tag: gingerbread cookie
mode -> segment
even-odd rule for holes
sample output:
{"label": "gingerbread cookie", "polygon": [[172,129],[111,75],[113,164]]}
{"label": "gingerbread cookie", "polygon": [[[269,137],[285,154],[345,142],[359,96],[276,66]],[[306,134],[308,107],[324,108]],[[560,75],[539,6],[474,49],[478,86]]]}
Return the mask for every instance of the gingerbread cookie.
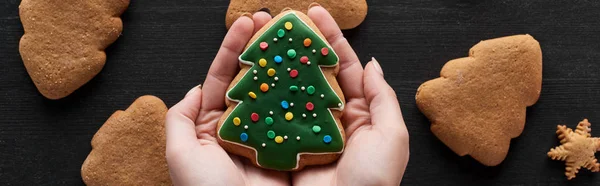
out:
{"label": "gingerbread cookie", "polygon": [[171,185],[170,177],[165,156],[166,146],[165,123],[165,119],[167,108],[163,102],[159,98],[152,96],[142,96],[133,102],[133,104],[125,111],[116,111],[97,132],[94,136],[91,143],[92,150],[83,164],[81,170],[81,175],[84,182],[88,185]]}
{"label": "gingerbread cookie", "polygon": [[29,75],[41,94],[50,99],[59,99],[67,96],[90,80],[102,70],[106,60],[106,55],[103,50],[117,39],[122,30],[122,23],[119,17],[125,10],[130,0],[23,0],[19,7],[21,20],[25,33],[21,39],[19,49],[22,59]]}
{"label": "gingerbread cookie", "polygon": [[481,163],[488,166],[494,166],[500,164],[506,157],[511,139],[519,136],[524,128],[526,115],[526,108],[536,103],[540,95],[542,80],[542,53],[538,42],[529,35],[516,35],[483,41],[472,47],[469,53],[469,57],[454,59],[445,64],[441,71],[441,77],[423,83],[418,89],[416,96],[416,100],[418,107],[431,122],[431,130],[437,137],[458,155],[463,156],[468,154]]}
{"label": "gingerbread cookie", "polygon": [[580,168],[584,167],[592,172],[596,172],[600,171],[600,164],[595,157],[595,152],[600,149],[600,138],[592,138],[590,132],[591,131],[590,124],[586,118],[577,125],[575,132],[564,125],[558,125],[556,133],[561,143],[561,145],[550,150],[547,154],[551,159],[565,161],[566,163],[566,170],[565,174],[568,180],[575,178]]}
{"label": "gingerbread cookie", "polygon": [[275,15],[288,8],[306,13],[310,5],[314,2],[318,3],[328,11],[341,29],[351,29],[357,27],[366,17],[368,8],[366,0],[338,0],[334,1],[326,0],[316,0],[312,1],[302,0],[255,0],[231,0],[226,15],[226,27],[228,28],[232,25],[234,21],[245,13],[254,13],[262,10]]}
{"label": "gingerbread cookie", "polygon": [[339,58],[320,32],[307,16],[297,11],[286,11],[270,21],[251,39],[245,50],[239,57],[241,70],[230,86],[226,94],[227,110],[218,123],[217,131],[219,144],[229,152],[246,157],[259,167],[285,171],[302,169],[305,165],[325,164],[336,160],[343,151],[345,142],[344,131],[339,119],[345,103],[342,92],[336,80],[339,67],[338,62]]}

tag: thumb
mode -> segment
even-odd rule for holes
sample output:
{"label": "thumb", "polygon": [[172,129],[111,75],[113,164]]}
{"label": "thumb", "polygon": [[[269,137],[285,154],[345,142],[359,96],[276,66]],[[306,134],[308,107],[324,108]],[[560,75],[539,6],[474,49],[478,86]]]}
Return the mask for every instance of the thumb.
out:
{"label": "thumb", "polygon": [[196,141],[197,137],[196,138],[195,121],[199,112],[202,100],[202,91],[200,86],[196,86],[189,91],[181,101],[169,109],[166,118],[166,130],[167,146],[167,150],[180,147],[186,148],[189,144]]}
{"label": "thumb", "polygon": [[[369,107],[371,118],[371,122],[374,128],[384,129],[380,131],[401,132],[407,132],[403,119],[399,103],[395,92],[384,79],[382,69],[378,62],[374,58],[366,65],[363,79],[365,96],[369,105]],[[407,134],[401,134],[407,136]]]}

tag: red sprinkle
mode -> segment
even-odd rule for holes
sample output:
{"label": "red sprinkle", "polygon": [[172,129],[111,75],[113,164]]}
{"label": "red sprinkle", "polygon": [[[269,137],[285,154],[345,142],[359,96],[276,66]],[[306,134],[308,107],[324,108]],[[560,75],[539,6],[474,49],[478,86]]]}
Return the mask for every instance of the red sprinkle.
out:
{"label": "red sprinkle", "polygon": [[264,51],[265,50],[268,48],[268,43],[264,42],[261,42],[260,45],[260,49]]}
{"label": "red sprinkle", "polygon": [[303,56],[300,58],[300,62],[304,64],[308,62],[309,60],[307,56]]}
{"label": "red sprinkle", "polygon": [[291,70],[290,72],[290,76],[293,78],[297,77],[298,75],[298,71],[294,69],[295,70]]}
{"label": "red sprinkle", "polygon": [[259,119],[259,115],[256,113],[252,113],[251,116],[251,118],[253,122],[257,122]]}
{"label": "red sprinkle", "polygon": [[324,56],[328,55],[329,51],[328,48],[324,47],[321,49],[321,54]]}
{"label": "red sprinkle", "polygon": [[306,108],[308,111],[312,111],[314,108],[314,104],[310,102],[309,101],[306,105]]}

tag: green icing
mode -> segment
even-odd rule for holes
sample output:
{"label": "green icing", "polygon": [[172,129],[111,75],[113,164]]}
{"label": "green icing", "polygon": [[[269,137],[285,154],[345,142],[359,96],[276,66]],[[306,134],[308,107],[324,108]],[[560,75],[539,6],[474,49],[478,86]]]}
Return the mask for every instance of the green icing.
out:
{"label": "green icing", "polygon": [[[227,96],[230,100],[239,101],[239,103],[228,116],[219,130],[219,136],[224,140],[240,144],[254,148],[257,153],[257,161],[262,167],[279,170],[291,170],[297,166],[297,154],[302,153],[316,153],[341,152],[344,146],[341,134],[333,117],[327,108],[339,108],[340,99],[329,85],[322,73],[318,65],[331,66],[338,64],[338,57],[328,45],[312,30],[293,13],[288,13],[270,27],[239,57],[246,65],[253,65],[234,87],[227,92]],[[250,117],[252,113],[256,113],[262,118],[271,117],[273,121],[263,120],[254,123]],[[249,125],[248,129],[233,124],[233,118],[239,117],[243,123]],[[287,68],[299,71],[297,78],[291,78]],[[283,143],[277,144],[273,138],[277,136],[287,136]],[[299,60],[301,56],[309,57],[310,65],[302,64]],[[263,52],[259,46],[259,42],[267,42],[269,47]],[[314,103],[314,111],[309,111],[305,108],[306,102]],[[263,83],[269,84],[268,92],[262,92],[259,87]],[[310,38],[313,43],[308,47],[304,47],[303,42],[305,38]],[[267,65],[261,68],[257,63],[262,58],[267,59]],[[320,52],[322,47],[327,47],[330,53],[324,57]],[[240,138],[240,133],[248,133],[248,140],[244,143]],[[291,22],[294,27],[290,30],[285,30],[283,25],[287,22]],[[280,104],[285,99],[291,106],[287,109],[283,109]],[[273,77],[267,76],[267,70],[271,68],[277,71]],[[276,64],[273,60],[276,55],[282,56],[282,63]],[[294,116],[292,120],[288,121],[284,118],[287,112],[291,112]],[[329,144],[323,141],[325,135],[330,135],[332,139]],[[317,134],[312,130],[315,125],[320,126],[320,130]],[[248,92],[256,93],[256,99],[249,98]],[[310,94],[305,89],[312,86]],[[291,36],[293,42],[288,42]],[[292,56],[288,51],[294,51]],[[299,90],[299,86],[305,88]],[[282,38],[275,41],[277,37]],[[313,53],[313,49],[318,52]],[[255,75],[258,80],[254,80]],[[256,70],[256,74],[252,72]],[[275,86],[271,86],[274,82]]]}

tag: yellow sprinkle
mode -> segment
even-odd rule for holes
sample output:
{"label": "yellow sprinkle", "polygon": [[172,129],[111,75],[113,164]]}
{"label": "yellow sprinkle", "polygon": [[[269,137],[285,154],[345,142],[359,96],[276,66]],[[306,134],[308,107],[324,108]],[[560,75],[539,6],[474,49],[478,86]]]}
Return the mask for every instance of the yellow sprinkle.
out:
{"label": "yellow sprinkle", "polygon": [[270,68],[270,70],[269,68],[267,72],[268,76],[274,76],[276,72],[273,68]]}
{"label": "yellow sprinkle", "polygon": [[259,60],[259,64],[261,67],[265,67],[267,64],[267,63],[266,59],[262,58]]}
{"label": "yellow sprinkle", "polygon": [[239,126],[241,123],[241,121],[239,117],[235,117],[233,120],[233,122],[235,126]]}
{"label": "yellow sprinkle", "polygon": [[276,136],[275,138],[275,142],[278,143],[282,143],[283,141],[283,137],[279,136]]}
{"label": "yellow sprinkle", "polygon": [[293,114],[291,112],[287,112],[285,115],[285,119],[288,120],[288,121],[293,119]]}
{"label": "yellow sprinkle", "polygon": [[291,22],[287,22],[285,23],[285,27],[287,30],[291,30],[293,26]]}
{"label": "yellow sprinkle", "polygon": [[248,94],[251,98],[256,99],[257,96],[256,95],[254,92],[249,92]]}

